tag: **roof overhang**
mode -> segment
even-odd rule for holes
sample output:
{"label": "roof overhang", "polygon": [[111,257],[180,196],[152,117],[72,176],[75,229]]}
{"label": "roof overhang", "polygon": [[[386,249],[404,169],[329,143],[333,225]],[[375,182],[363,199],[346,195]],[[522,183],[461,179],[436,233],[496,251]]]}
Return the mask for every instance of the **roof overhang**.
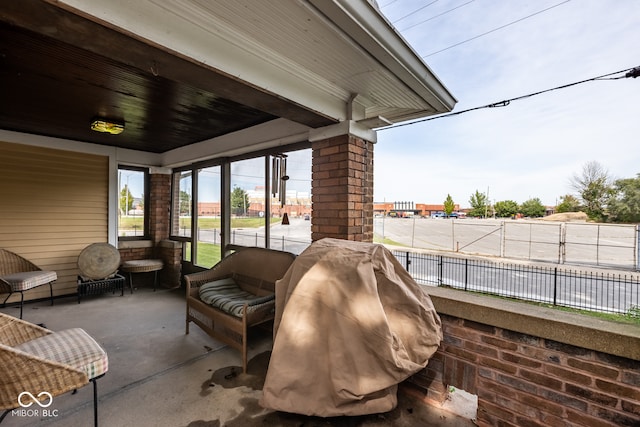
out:
{"label": "roof overhang", "polygon": [[[16,104],[0,106],[0,127],[12,131],[40,134],[162,154],[164,164],[172,164],[172,153],[184,153],[184,147],[196,144],[211,156],[220,155],[232,145],[233,134],[248,136],[246,130],[258,126],[260,135],[274,135],[274,140],[258,142],[262,148],[305,137],[304,129],[310,130],[346,121],[355,121],[371,128],[450,111],[457,101],[373,4],[367,1],[339,0],[255,1],[165,0],[22,0],[18,2],[2,0],[0,4],[0,20],[9,37],[25,31],[32,37],[42,37],[42,44],[59,44],[60,64],[66,64],[88,62],[117,70],[108,74],[108,83],[97,67],[92,74],[83,69],[82,79],[103,79],[81,83],[96,89],[92,104],[78,95],[78,103],[90,104],[73,109],[78,119],[69,126],[84,126],[88,116],[103,108],[120,116],[128,126],[123,134],[99,138],[85,130],[59,129],[37,117],[67,109],[58,105],[62,93],[41,84],[37,94],[26,89],[15,91],[14,96],[27,98],[23,112]],[[31,60],[10,50],[9,41],[0,46],[14,55],[6,59],[16,74]],[[44,67],[22,75],[41,79],[48,74],[62,80],[66,77]],[[30,117],[26,105],[43,105],[43,98],[49,102]],[[8,74],[5,85],[24,84],[12,74]],[[245,140],[242,150],[252,150],[252,143]],[[271,126],[282,127],[280,131],[264,131]],[[81,84],[70,78],[65,85]],[[191,106],[201,100],[197,110]],[[75,55],[73,61],[63,55]],[[239,120],[232,124],[235,112]]]}

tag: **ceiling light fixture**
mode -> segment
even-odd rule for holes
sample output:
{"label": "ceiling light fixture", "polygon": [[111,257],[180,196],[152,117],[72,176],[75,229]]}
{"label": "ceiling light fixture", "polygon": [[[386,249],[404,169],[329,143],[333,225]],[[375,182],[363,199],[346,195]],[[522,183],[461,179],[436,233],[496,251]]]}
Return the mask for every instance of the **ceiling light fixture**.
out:
{"label": "ceiling light fixture", "polygon": [[121,134],[124,130],[125,125],[124,121],[102,118],[94,118],[91,122],[91,130],[99,132],[108,133],[114,135]]}

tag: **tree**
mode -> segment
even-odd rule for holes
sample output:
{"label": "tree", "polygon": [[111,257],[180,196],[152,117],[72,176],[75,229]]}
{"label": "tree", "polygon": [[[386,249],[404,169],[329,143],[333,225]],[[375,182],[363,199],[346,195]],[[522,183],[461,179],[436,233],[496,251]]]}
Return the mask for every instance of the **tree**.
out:
{"label": "tree", "polygon": [[507,200],[503,201],[495,202],[494,209],[495,207],[496,216],[504,218],[511,217],[518,213],[518,205],[515,201],[511,200]]}
{"label": "tree", "polygon": [[640,173],[636,178],[620,179],[615,182],[615,195],[610,199],[608,207],[611,220],[617,222],[640,222]]}
{"label": "tree", "polygon": [[249,200],[247,192],[238,186],[234,186],[234,187],[231,193],[231,205],[232,211],[237,215],[246,215],[249,204]]}
{"label": "tree", "polygon": [[179,214],[182,215],[190,215],[191,211],[191,197],[189,193],[183,190],[180,190],[179,199]]}
{"label": "tree", "polygon": [[474,194],[472,194],[469,201],[471,208],[469,215],[476,217],[485,217],[488,213],[488,208],[489,208],[487,195],[476,190]]}
{"label": "tree", "polygon": [[609,201],[615,193],[611,183],[611,179],[607,170],[595,160],[584,164],[581,174],[574,174],[570,181],[571,186],[578,194],[584,206],[585,211],[590,219],[603,222],[606,218],[606,209]]}
{"label": "tree", "polygon": [[132,194],[129,189],[128,185],[126,185],[121,189],[120,196],[120,201],[119,205],[120,209],[123,214],[128,215],[128,212],[133,208],[134,199]]}
{"label": "tree", "polygon": [[561,202],[556,207],[556,213],[573,212],[577,212],[581,211],[581,205],[579,200],[574,196],[570,194],[564,195],[566,196],[561,196]]}
{"label": "tree", "polygon": [[455,208],[455,203],[449,193],[447,197],[444,202],[444,212],[447,217],[451,215]]}
{"label": "tree", "polygon": [[542,203],[539,198],[532,198],[522,203],[519,210],[524,216],[529,217],[541,217],[545,215],[546,209]]}

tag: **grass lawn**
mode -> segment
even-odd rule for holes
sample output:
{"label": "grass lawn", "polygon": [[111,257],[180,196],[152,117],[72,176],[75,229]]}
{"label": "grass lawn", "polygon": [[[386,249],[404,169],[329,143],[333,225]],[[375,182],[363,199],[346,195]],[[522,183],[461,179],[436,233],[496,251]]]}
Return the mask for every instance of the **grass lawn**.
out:
{"label": "grass lawn", "polygon": [[[257,228],[265,225],[265,218],[251,217],[249,218],[232,218],[231,223],[231,228]],[[119,218],[119,228],[127,230],[135,229],[139,230],[143,230],[143,217],[139,216],[124,216]],[[199,227],[203,229],[215,229],[221,227],[221,218],[213,218],[203,217],[198,220]],[[191,218],[181,217],[179,223],[180,228],[190,228],[191,224]],[[282,218],[272,217],[270,223],[279,223]]]}
{"label": "grass lawn", "polygon": [[221,249],[220,245],[216,244],[209,243],[203,242],[198,242],[197,251],[198,265],[205,267],[211,267],[217,263],[221,258]]}

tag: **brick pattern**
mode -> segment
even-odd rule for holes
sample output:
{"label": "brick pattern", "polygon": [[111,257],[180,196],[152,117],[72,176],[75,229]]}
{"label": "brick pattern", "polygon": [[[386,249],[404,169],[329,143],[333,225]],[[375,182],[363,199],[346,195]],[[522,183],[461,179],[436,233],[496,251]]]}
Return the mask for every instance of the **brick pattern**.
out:
{"label": "brick pattern", "polygon": [[[165,265],[162,271],[158,273],[158,280],[160,285],[170,288],[180,286],[182,248],[160,247],[160,242],[169,238],[170,232],[171,181],[171,174],[150,174],[150,199],[149,204],[150,236],[152,243],[152,247],[120,249],[121,261],[145,259],[162,259]],[[152,286],[153,274],[137,274],[136,283]]]}
{"label": "brick pattern", "polygon": [[312,240],[318,240],[327,237],[369,242],[373,242],[373,143],[350,135],[342,135],[313,143],[312,178]]}
{"label": "brick pattern", "polygon": [[150,236],[155,245],[162,240],[169,238],[170,232],[170,215],[169,215],[171,203],[171,175],[167,174],[150,174],[150,204],[149,208],[150,224]]}
{"label": "brick pattern", "polygon": [[535,426],[539,427],[560,426],[592,426],[597,427],[640,426],[640,361],[626,359],[537,337],[522,334],[441,314],[445,338],[440,348],[425,370],[409,379],[409,383],[424,390],[427,403],[441,403],[446,396],[446,386],[450,385],[478,395],[478,424],[482,426]]}

